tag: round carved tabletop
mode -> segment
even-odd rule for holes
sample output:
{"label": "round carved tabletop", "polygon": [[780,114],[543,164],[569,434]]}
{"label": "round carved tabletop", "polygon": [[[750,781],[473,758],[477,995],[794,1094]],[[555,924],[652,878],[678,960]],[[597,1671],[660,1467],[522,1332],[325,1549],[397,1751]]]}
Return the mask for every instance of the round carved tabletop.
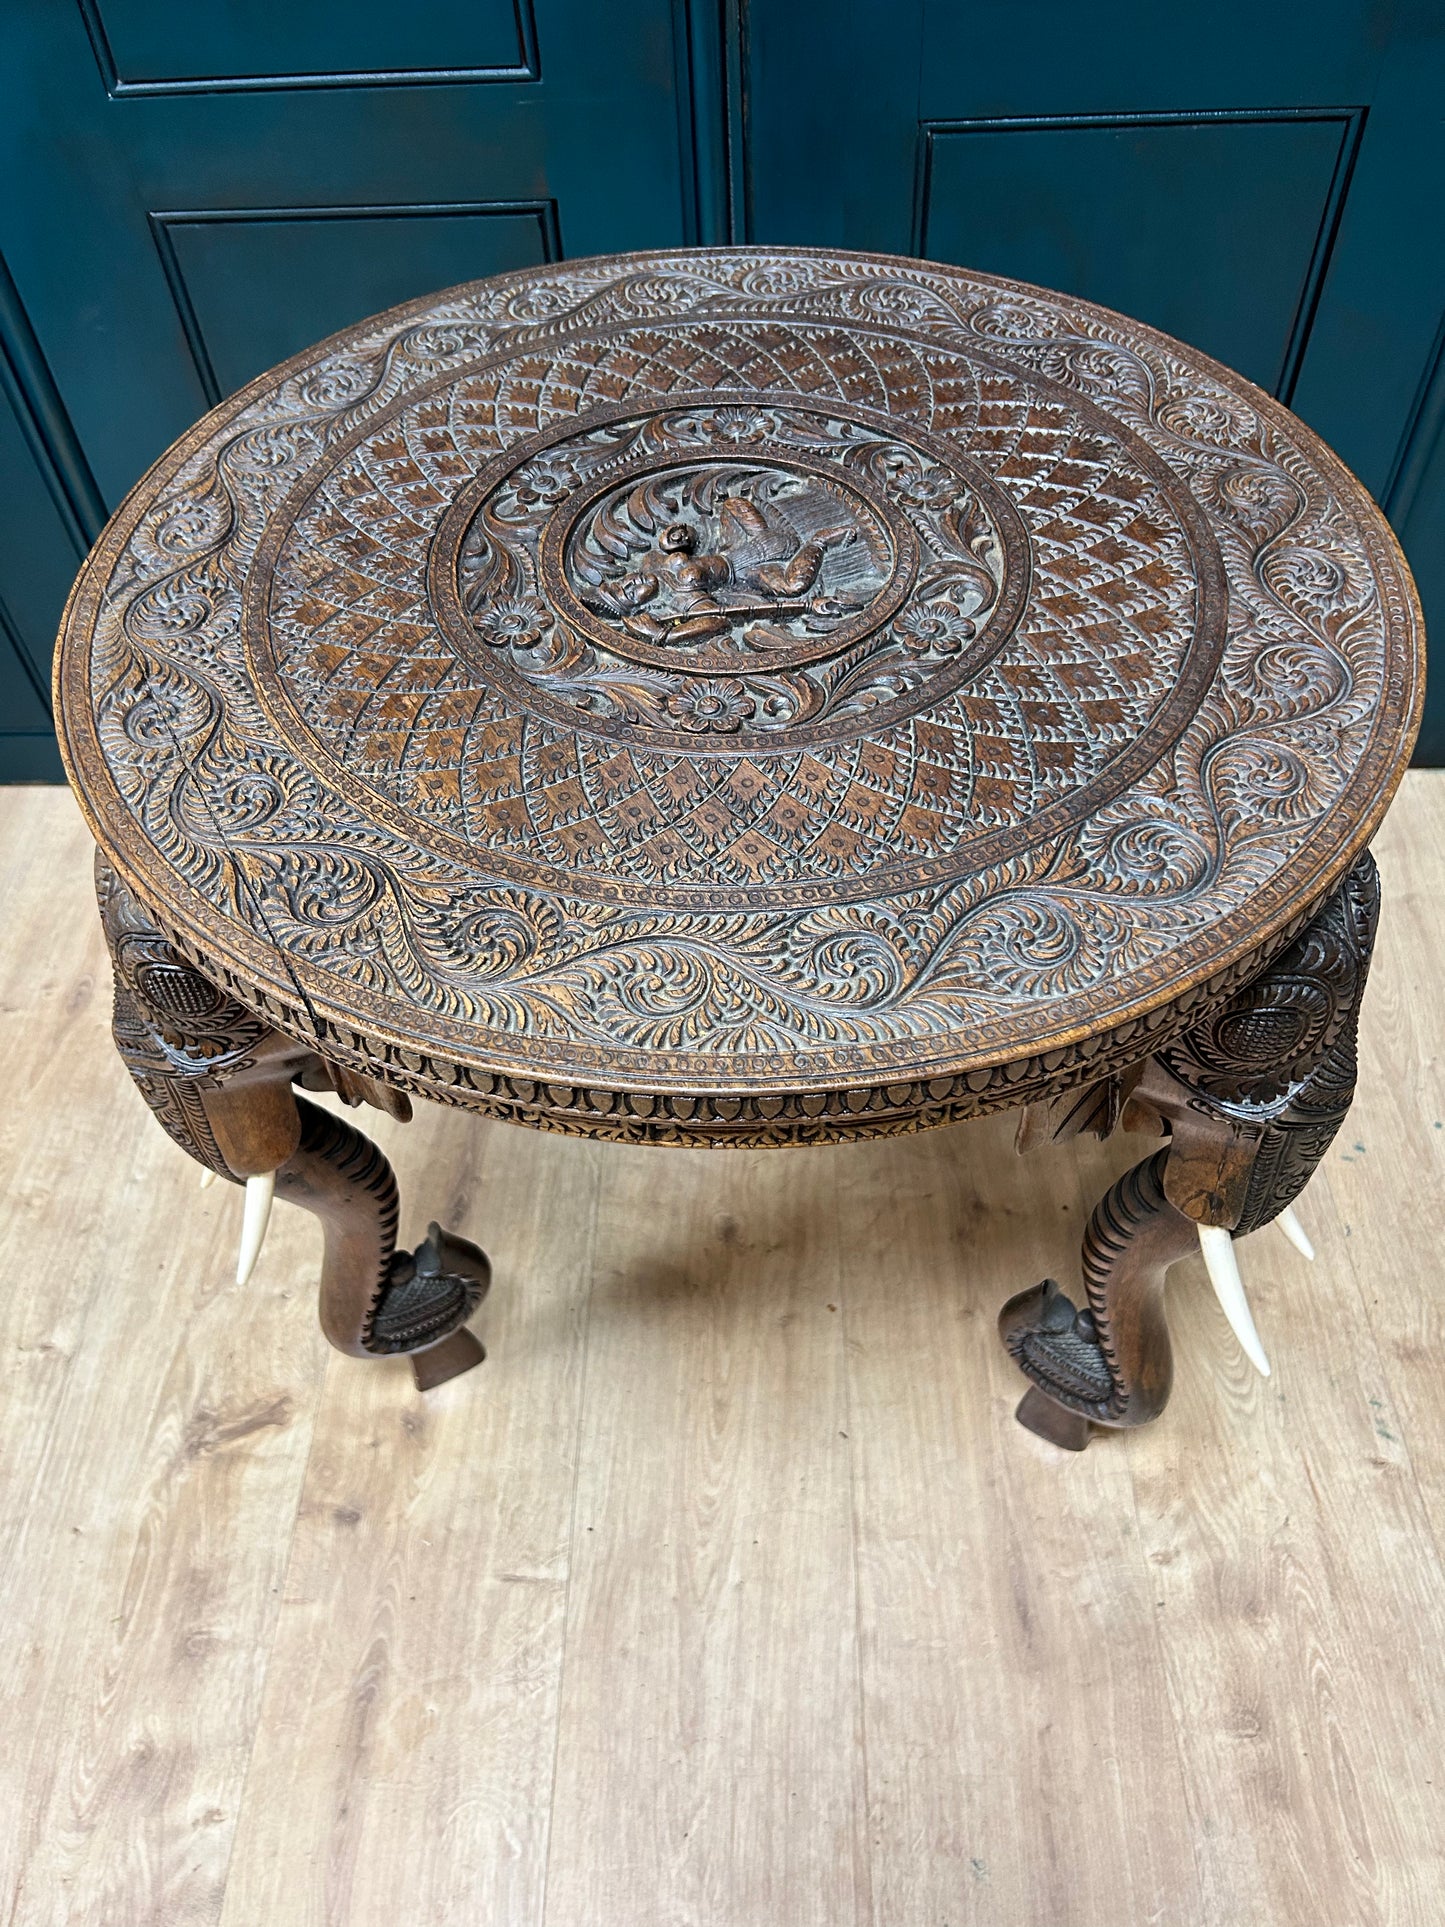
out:
{"label": "round carved tabletop", "polygon": [[767,1140],[894,1130],[1015,1101],[1140,1057],[1259,967],[1341,877],[1382,816],[1413,742],[1423,681],[1420,614],[1398,547],[1365,490],[1299,421],[1248,383],[1171,339],[1079,300],[941,266],[869,256],[755,249],[604,257],[478,282],[365,322],[259,379],[207,417],[156,465],[113,518],[76,585],[63,630],[56,682],[67,765],[100,845],[165,931],[215,980],[338,1063],[472,1107],[608,1136]]}

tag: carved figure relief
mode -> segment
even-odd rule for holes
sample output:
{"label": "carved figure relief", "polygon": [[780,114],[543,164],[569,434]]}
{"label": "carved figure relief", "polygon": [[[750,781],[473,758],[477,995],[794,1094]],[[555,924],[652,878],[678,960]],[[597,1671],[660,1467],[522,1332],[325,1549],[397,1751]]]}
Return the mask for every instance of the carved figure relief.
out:
{"label": "carved figure relief", "polygon": [[[859,542],[867,527],[856,513],[831,526],[820,526],[817,489],[785,471],[712,466],[680,473],[602,503],[572,540],[568,576],[592,585],[580,595],[590,608],[620,624],[630,637],[671,647],[726,638],[756,652],[781,648],[797,633],[826,633],[853,609],[866,605],[891,574],[891,557]],[[659,512],[680,518],[659,522]]]}

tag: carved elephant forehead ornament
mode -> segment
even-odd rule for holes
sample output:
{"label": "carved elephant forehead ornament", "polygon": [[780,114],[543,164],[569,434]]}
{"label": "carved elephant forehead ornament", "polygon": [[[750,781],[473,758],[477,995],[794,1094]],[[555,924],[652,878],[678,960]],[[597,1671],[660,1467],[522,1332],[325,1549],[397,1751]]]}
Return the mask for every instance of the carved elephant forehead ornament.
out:
{"label": "carved elephant forehead ornament", "polygon": [[1200,1242],[1237,1331],[1259,1359],[1230,1240],[1284,1210],[1344,1115],[1378,894],[1366,846],[1409,756],[1422,687],[1419,610],[1396,544],[1364,490],[1303,424],[1242,380],[1164,336],[1076,299],[928,263],[802,250],[728,249],[596,258],[480,281],[364,322],[258,379],[182,437],[115,515],[79,577],[63,629],[56,684],[66,764],[96,837],[122,1052],[162,1124],[213,1173],[248,1182],[243,1270],[277,1190],[326,1220],[323,1324],[351,1350],[411,1352],[429,1383],[478,1359],[465,1325],[489,1276],[482,1253],[442,1232],[399,1254],[395,1179],[368,1140],[295,1093],[324,1088],[401,1113],[419,1095],[544,1129],[656,1144],[785,1145],[913,1130],[1007,1106],[1025,1107],[1024,1143],[1123,1122],[1169,1132],[1169,1143],[1104,1200],[1086,1240],[1084,1309],[1049,1284],[1009,1302],[1003,1332],[1034,1387],[1022,1415],[1067,1442],[1158,1410],[1169,1379],[1158,1284],[1171,1259]]}

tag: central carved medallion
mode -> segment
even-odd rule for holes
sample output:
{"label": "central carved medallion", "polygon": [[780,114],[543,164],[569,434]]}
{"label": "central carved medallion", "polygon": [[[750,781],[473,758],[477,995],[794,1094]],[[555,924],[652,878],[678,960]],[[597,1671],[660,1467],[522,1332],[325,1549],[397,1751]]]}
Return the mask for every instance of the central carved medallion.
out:
{"label": "central carved medallion", "polygon": [[998,648],[1016,612],[1026,572],[1024,538],[1009,504],[983,475],[897,426],[789,399],[716,399],[552,431],[516,452],[460,509],[455,585],[469,634],[459,639],[485,673],[523,685],[528,704],[572,723],[583,717],[606,730],[706,741],[841,726],[914,705],[942,674],[954,681]]}
{"label": "central carved medallion", "polygon": [[722,461],[681,467],[643,481],[615,484],[579,517],[563,547],[563,576],[570,592],[605,623],[616,646],[631,654],[639,641],[678,662],[682,650],[699,666],[723,667],[748,654],[793,659],[801,642],[806,656],[821,639],[831,640],[842,623],[870,614],[901,573],[895,542],[878,512],[838,481],[790,467]]}

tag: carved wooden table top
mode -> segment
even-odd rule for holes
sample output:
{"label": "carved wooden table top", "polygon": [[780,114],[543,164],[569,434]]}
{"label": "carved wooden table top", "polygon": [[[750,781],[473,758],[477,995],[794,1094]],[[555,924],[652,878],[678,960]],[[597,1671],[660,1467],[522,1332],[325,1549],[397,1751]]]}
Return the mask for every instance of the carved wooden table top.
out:
{"label": "carved wooden table top", "polygon": [[170,450],[118,511],[82,572],[65,619],[56,679],[66,761],[100,847],[100,903],[116,971],[115,1040],[157,1119],[196,1160],[248,1188],[240,1276],[247,1275],[277,1191],[323,1218],[322,1327],[350,1353],[408,1352],[425,1387],[483,1357],[467,1324],[491,1278],[484,1252],[435,1225],[416,1252],[398,1251],[396,1178],[376,1146],[295,1086],[408,1112],[407,1090],[545,1128],[672,1143],[778,1143],[905,1130],[1004,1105],[1026,1105],[1021,1145],[1120,1124],[1169,1136],[1098,1205],[1084,1238],[1082,1307],[1048,1279],[1003,1306],[1002,1336],[1032,1385],[1018,1416],[1060,1445],[1155,1416],[1170,1390],[1163,1274],[1199,1246],[1242,1345],[1265,1371],[1232,1241],[1286,1212],[1345,1116],[1380,890],[1366,846],[1409,756],[1423,691],[1420,613],[1396,543],[1362,487],[1298,420],[1241,379],[1163,336],[1085,303],[949,268],[858,255],[742,250],[588,260],[473,284],[357,326],[250,385]]}
{"label": "carved wooden table top", "polygon": [[101,847],[169,935],[241,1000],[364,1074],[535,1122],[634,1138],[861,1134],[1020,1101],[1080,1065],[1120,1062],[1216,1000],[1336,884],[1377,823],[1406,761],[1422,691],[1419,612],[1393,537],[1363,489],[1295,418],[1240,378],[1155,332],[1073,298],[897,258],[756,250],[603,257],[475,283],[360,325],[252,383],[177,444],[132,493],[85,568],[66,616],[58,680],[67,763]]}

